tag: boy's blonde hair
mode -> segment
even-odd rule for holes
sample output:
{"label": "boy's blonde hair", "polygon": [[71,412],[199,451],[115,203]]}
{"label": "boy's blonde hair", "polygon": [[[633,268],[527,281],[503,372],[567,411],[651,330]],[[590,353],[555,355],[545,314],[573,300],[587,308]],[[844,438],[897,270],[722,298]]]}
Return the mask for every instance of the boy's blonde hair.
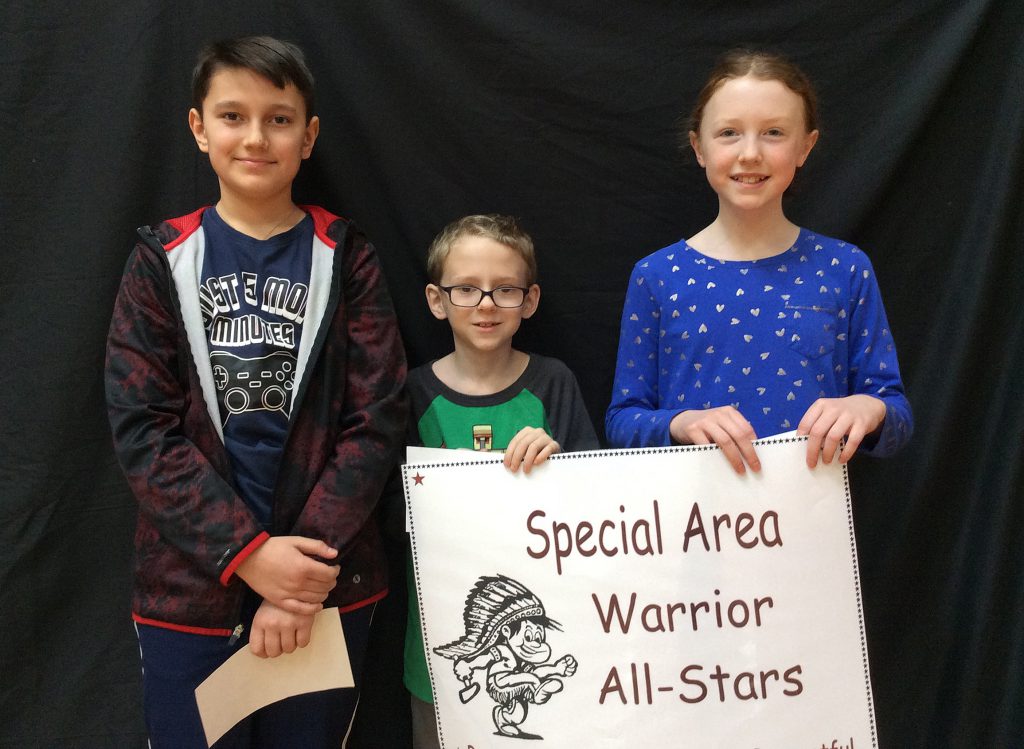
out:
{"label": "boy's blonde hair", "polygon": [[434,239],[428,251],[427,266],[428,276],[432,284],[440,284],[446,259],[455,243],[464,236],[478,236],[488,238],[513,250],[525,261],[527,268],[526,286],[536,283],[537,273],[537,266],[533,242],[531,238],[518,224],[514,217],[496,214],[466,216],[450,223]]}

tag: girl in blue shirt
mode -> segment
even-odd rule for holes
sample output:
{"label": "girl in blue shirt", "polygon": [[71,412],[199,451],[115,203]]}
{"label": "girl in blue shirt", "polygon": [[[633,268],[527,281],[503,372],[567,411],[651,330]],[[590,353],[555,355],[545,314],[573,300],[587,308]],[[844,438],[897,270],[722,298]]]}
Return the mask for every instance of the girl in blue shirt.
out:
{"label": "girl in blue shirt", "polygon": [[720,202],[717,218],[702,230],[639,261],[633,269],[624,307],[613,395],[606,417],[606,433],[612,445],[626,447],[678,444],[717,444],[738,473],[760,468],[753,440],[794,429],[808,437],[807,464],[847,462],[858,450],[883,457],[902,447],[912,432],[912,418],[899,372],[896,353],[872,266],[866,255],[854,246],[795,225],[785,217],[781,198],[818,140],[816,98],[808,78],[793,64],[774,55],[740,50],[729,54],[716,67],[700,94],[690,120],[689,142]]}

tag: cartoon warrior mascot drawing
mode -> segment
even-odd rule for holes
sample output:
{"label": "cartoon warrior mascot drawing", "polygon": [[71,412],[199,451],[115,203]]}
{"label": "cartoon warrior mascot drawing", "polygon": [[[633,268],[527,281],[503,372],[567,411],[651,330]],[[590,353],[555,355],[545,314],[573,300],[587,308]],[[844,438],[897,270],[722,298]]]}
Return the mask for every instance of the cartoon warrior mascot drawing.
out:
{"label": "cartoon warrior mascot drawing", "polygon": [[498,735],[527,739],[538,739],[542,737],[522,732],[519,727],[526,719],[530,704],[544,704],[564,687],[560,677],[571,677],[577,669],[577,660],[570,654],[550,663],[552,650],[545,640],[549,629],[561,631],[561,626],[546,615],[542,602],[519,582],[502,575],[492,577],[481,577],[467,596],[463,617],[465,633],[459,640],[433,650],[437,655],[453,660],[455,676],[466,686],[459,693],[464,704],[475,697],[481,688],[474,680],[474,672],[486,669],[486,692],[496,704],[492,716]]}

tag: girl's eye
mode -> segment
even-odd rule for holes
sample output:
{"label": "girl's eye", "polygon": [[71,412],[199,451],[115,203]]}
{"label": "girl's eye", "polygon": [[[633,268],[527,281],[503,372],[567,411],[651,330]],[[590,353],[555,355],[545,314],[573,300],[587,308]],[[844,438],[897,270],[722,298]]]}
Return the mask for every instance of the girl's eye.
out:
{"label": "girl's eye", "polygon": [[467,294],[477,291],[476,287],[470,286],[456,286],[454,290],[460,293]]}
{"label": "girl's eye", "polygon": [[223,119],[233,122],[240,120],[240,114],[233,112],[227,112],[222,115]]}
{"label": "girl's eye", "polygon": [[772,128],[768,130],[767,129],[766,134],[772,137],[779,137],[783,135],[783,131],[778,128]]}
{"label": "girl's eye", "polygon": [[737,136],[739,134],[735,129],[727,128],[720,131],[719,136],[722,137],[729,138]]}
{"label": "girl's eye", "polygon": [[281,115],[276,116],[272,118],[272,123],[279,125],[285,125],[289,124],[290,120],[288,117]]}

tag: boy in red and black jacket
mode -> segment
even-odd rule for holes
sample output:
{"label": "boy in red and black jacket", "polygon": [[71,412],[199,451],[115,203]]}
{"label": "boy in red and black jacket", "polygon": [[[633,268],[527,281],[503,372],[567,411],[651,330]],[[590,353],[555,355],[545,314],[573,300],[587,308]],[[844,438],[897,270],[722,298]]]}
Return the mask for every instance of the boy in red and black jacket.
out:
{"label": "boy in red and black jacket", "polygon": [[195,70],[189,123],[200,150],[208,154],[221,186],[217,205],[143,229],[122,278],[108,338],[106,376],[107,402],[117,454],[138,502],[133,610],[143,660],[146,717],[152,746],[206,747],[193,689],[246,642],[258,656],[273,657],[308,644],[314,615],[325,606],[339,606],[357,688],[302,695],[264,708],[226,734],[215,746],[341,746],[355,709],[363,651],[374,603],[386,594],[386,568],[374,516],[376,503],[405,436],[405,361],[392,306],[373,247],[353,224],[320,208],[294,205],[290,190],[301,161],[309,157],[320,125],[313,113],[312,78],[298,48],[268,37],[250,37],[213,44],[202,52]]}

